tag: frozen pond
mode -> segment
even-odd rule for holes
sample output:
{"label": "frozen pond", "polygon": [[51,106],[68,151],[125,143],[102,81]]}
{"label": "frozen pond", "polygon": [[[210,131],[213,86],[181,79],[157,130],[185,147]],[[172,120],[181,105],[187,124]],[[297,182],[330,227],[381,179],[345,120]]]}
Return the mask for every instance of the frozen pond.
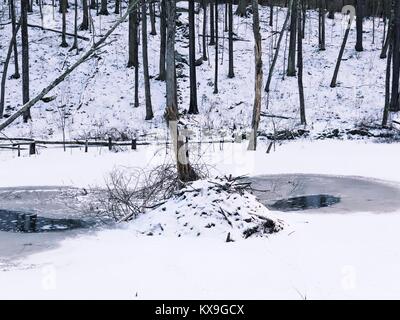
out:
{"label": "frozen pond", "polygon": [[301,174],[283,174],[281,175],[264,175],[251,178],[252,185],[256,190],[254,193],[264,205],[266,205],[270,210],[281,211],[291,211],[313,213],[344,213],[359,212],[382,213],[394,212],[400,209],[400,187],[393,183],[360,177],[342,176],[319,175]]}
{"label": "frozen pond", "polygon": [[[69,237],[74,237],[93,232],[103,225],[98,218],[91,217],[79,210],[81,202],[87,199],[84,190],[64,187],[22,187],[18,188],[0,188],[0,261],[11,259],[35,252],[54,248],[60,241]],[[393,212],[400,209],[400,189],[398,185],[388,182],[358,177],[349,177],[322,175],[288,174],[280,175],[266,175],[249,178],[252,182],[255,194],[263,204],[271,210],[284,212],[303,213],[340,213],[367,212],[379,214]]]}
{"label": "frozen pond", "polygon": [[0,258],[10,258],[56,247],[60,241],[69,237],[73,237],[95,231],[102,225],[98,219],[85,214],[80,210],[82,201],[85,197],[84,192],[80,189],[65,187],[48,187],[30,187],[0,188]]}

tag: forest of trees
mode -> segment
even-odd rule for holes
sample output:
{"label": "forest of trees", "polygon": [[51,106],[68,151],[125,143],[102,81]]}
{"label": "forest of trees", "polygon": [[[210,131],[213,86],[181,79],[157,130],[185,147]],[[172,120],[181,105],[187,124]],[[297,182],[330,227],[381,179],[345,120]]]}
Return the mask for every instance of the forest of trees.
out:
{"label": "forest of trees", "polygon": [[[106,40],[122,22],[127,21],[129,33],[126,40],[129,48],[126,57],[126,68],[134,68],[135,79],[133,107],[145,107],[145,120],[151,120],[154,115],[152,103],[152,89],[150,84],[149,65],[148,37],[159,34],[160,38],[158,75],[157,80],[165,82],[166,92],[166,104],[165,117],[175,141],[177,154],[182,140],[179,133],[178,121],[183,109],[194,115],[199,114],[197,87],[197,66],[208,59],[209,47],[215,47],[215,61],[210,61],[215,70],[213,82],[214,94],[218,94],[221,73],[226,73],[228,78],[235,78],[234,15],[252,17],[252,25],[254,37],[254,94],[253,113],[251,125],[253,133],[249,143],[249,150],[255,150],[257,145],[257,134],[261,112],[261,98],[264,92],[268,94],[278,55],[282,54],[281,44],[287,30],[289,35],[286,72],[288,77],[297,77],[301,124],[307,125],[307,107],[304,97],[303,75],[305,67],[303,61],[303,39],[305,38],[306,10],[312,8],[319,11],[318,28],[318,42],[320,52],[325,50],[326,35],[325,20],[334,18],[336,12],[347,15],[349,20],[338,55],[336,66],[330,82],[331,87],[335,88],[352,21],[356,21],[357,42],[355,48],[357,52],[363,52],[363,21],[369,14],[382,18],[385,24],[385,31],[380,58],[387,60],[387,68],[381,72],[386,74],[386,84],[385,101],[382,101],[382,127],[389,126],[390,112],[399,112],[400,40],[400,1],[388,0],[327,1],[323,0],[308,1],[304,0],[272,1],[245,0],[233,1],[211,0],[189,1],[187,6],[189,35],[188,55],[190,90],[190,103],[186,106],[178,106],[175,46],[177,3],[171,0],[131,0],[127,3],[121,0],[65,0],[53,1],[53,5],[59,8],[58,12],[61,16],[61,26],[57,29],[46,29],[50,32],[60,33],[60,46],[80,54],[80,31],[93,29],[91,22],[91,15],[116,15],[118,21],[103,35],[98,37],[91,47],[71,66],[62,73],[36,96],[32,96],[30,76],[29,37],[32,28],[44,28],[29,23],[29,13],[35,11],[42,12],[42,0],[7,0],[9,21],[12,27],[9,44],[5,45],[6,51],[1,82],[0,115],[0,132],[22,115],[24,123],[31,120],[30,108],[42,99],[80,65],[86,61],[100,48],[104,45]],[[288,10],[282,29],[278,31],[278,39],[268,72],[264,79],[263,70],[263,52],[260,27],[259,11],[259,5],[270,7],[269,26],[274,24],[274,6],[286,6]],[[5,102],[8,75],[13,79],[22,78],[21,108],[9,117],[3,119]],[[228,71],[218,68],[218,46],[222,32],[227,32],[229,47],[228,53],[229,65]],[[183,181],[192,179],[194,174],[191,170],[188,159],[183,159],[183,166],[179,171]],[[73,35],[66,32],[66,12],[73,10],[75,18]],[[196,58],[195,38],[202,33],[202,58]],[[145,101],[139,101],[139,73],[143,73]],[[203,25],[197,31],[195,22],[196,16],[201,16]],[[226,30],[222,31],[219,23],[221,12],[224,16]],[[18,32],[22,50],[18,52],[17,39]],[[14,70],[7,70],[12,60]],[[20,15],[15,12],[19,7]],[[139,57],[139,45],[142,53]],[[183,157],[188,157],[186,152]]]}

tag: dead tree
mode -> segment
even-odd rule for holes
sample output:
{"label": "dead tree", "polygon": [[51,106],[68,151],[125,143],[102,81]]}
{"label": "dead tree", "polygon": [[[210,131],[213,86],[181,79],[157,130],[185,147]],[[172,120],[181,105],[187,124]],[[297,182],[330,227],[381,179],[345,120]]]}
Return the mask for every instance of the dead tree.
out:
{"label": "dead tree", "polygon": [[176,9],[176,1],[166,1],[167,31],[166,69],[166,110],[165,115],[173,146],[177,170],[178,177],[180,181],[185,182],[196,180],[197,176],[189,162],[189,158],[185,143],[179,133],[178,122],[177,89],[176,82],[175,51],[175,41],[176,23],[175,19]]}
{"label": "dead tree", "polygon": [[342,44],[340,49],[339,54],[335,68],[332,80],[331,81],[330,87],[332,88],[336,87],[338,74],[346,45],[348,38],[352,22],[353,18],[351,15],[350,11],[346,12],[349,14],[349,19],[348,23],[344,36]]}
{"label": "dead tree", "polygon": [[263,79],[262,62],[262,44],[260,30],[260,26],[258,8],[258,0],[252,0],[253,22],[253,28],[255,47],[254,45],[255,59],[255,93],[253,110],[252,121],[252,133],[250,137],[249,143],[248,150],[256,150],[257,144],[257,134],[260,120],[261,110],[261,103],[262,83]]}

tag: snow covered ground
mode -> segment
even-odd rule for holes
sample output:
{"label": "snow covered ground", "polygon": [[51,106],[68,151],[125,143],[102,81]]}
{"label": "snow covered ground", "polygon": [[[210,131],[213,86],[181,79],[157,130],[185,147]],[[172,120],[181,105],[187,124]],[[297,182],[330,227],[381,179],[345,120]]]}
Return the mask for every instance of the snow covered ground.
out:
{"label": "snow covered ground", "polygon": [[[400,210],[394,213],[380,214],[362,213],[332,214],[278,213],[287,226],[284,230],[265,238],[256,238],[226,243],[224,237],[180,237],[168,235],[150,237],[137,234],[134,229],[134,222],[122,229],[101,231],[96,234],[67,239],[56,249],[35,254],[22,260],[4,261],[0,263],[0,298],[121,298],[125,299],[146,298],[213,298],[273,298],[307,299],[400,298],[400,257],[399,240]],[[361,141],[320,141],[300,140],[278,146],[275,153],[266,154],[263,144],[256,153],[245,151],[245,145],[227,145],[223,151],[208,152],[217,172],[239,174],[310,173],[344,175],[354,175],[387,180],[396,185],[400,184],[400,174],[398,168],[399,144],[377,144]],[[99,178],[117,166],[137,165],[139,152],[92,154],[54,152],[49,150],[36,157],[0,159],[0,178],[3,185],[29,185],[36,182],[39,174],[43,184],[52,185],[72,184],[82,186],[99,183]],[[150,158],[155,153],[152,146],[150,151],[142,151],[140,159]]]}
{"label": "snow covered ground", "polygon": [[[143,121],[145,116],[143,81],[140,77],[140,108],[133,108],[134,69],[127,69],[127,23],[123,23],[110,38],[112,44],[104,48],[98,55],[82,65],[56,89],[50,94],[57,98],[49,103],[40,103],[33,108],[33,122],[28,126],[19,122],[3,132],[12,137],[18,136],[53,139],[61,138],[61,116],[67,113],[66,130],[67,138],[102,137],[130,138],[141,133],[155,133],[159,136],[164,136],[166,132],[163,116],[165,105],[165,84],[157,80],[159,53],[159,35],[149,36],[149,57],[153,106],[155,117],[152,121]],[[364,52],[358,54],[354,49],[356,37],[355,29],[351,30],[338,78],[338,88],[329,88],[345,27],[341,14],[336,14],[336,20],[327,19],[326,34],[326,51],[318,51],[318,15],[311,10],[307,14],[306,35],[304,42],[304,85],[308,129],[315,136],[325,131],[350,129],[364,125],[374,126],[381,123],[384,103],[384,83],[386,60],[379,59],[383,30],[383,22],[377,18],[374,43],[372,43],[372,19],[364,22]],[[213,129],[215,135],[236,130],[248,131],[250,127],[254,88],[254,55],[251,19],[234,16],[234,32],[240,40],[234,42],[234,54],[235,78],[228,79],[228,44],[227,33],[222,32],[224,21],[223,14],[224,6],[220,5],[220,36],[219,94],[213,94],[214,69],[214,46],[208,46],[209,59],[197,68],[199,116],[184,115],[183,119],[192,127]],[[262,111],[270,115],[284,116],[290,119],[264,118],[259,129],[270,134],[275,130],[292,130],[302,128],[299,124],[299,104],[296,78],[284,77],[284,54],[287,50],[284,40],[273,77],[270,95],[263,94]],[[60,35],[30,28],[31,85],[32,97],[79,57],[75,52],[60,47]],[[260,8],[260,15],[263,43],[264,84],[268,74],[272,49],[277,39],[276,30],[280,30],[286,14],[286,9],[274,8],[279,15],[273,28],[268,26],[269,8]],[[10,114],[21,105],[21,80],[8,80],[6,94],[6,113]],[[188,110],[189,101],[188,64],[181,63],[184,77],[178,79],[180,111]],[[183,12],[179,19],[183,24],[177,31],[177,51],[187,60],[188,53],[187,24],[187,14]],[[43,8],[43,25],[48,28],[61,28],[60,16],[49,2]],[[96,37],[104,33],[117,18],[113,13],[106,17],[96,16],[92,11]],[[5,25],[0,33],[0,61],[4,61],[11,25]],[[41,25],[40,14],[36,11],[28,17],[31,24]],[[73,10],[69,10],[67,31],[73,32]],[[202,14],[196,16],[197,32],[202,33]],[[196,37],[197,57],[201,57],[201,37]],[[90,42],[80,40],[79,44],[84,51],[90,46]],[[93,37],[89,32],[80,32],[82,36]],[[65,105],[64,112],[58,109]],[[9,73],[14,69],[10,64]]]}

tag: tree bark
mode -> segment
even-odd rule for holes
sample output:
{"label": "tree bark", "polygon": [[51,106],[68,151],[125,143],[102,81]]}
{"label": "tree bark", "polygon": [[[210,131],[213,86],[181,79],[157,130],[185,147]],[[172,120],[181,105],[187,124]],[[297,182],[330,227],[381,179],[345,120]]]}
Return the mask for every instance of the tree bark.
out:
{"label": "tree bark", "polygon": [[306,125],[305,101],[304,97],[303,74],[303,47],[302,43],[303,39],[302,30],[302,13],[301,6],[300,2],[303,0],[299,0],[298,9],[298,38],[297,40],[298,46],[297,50],[298,54],[298,84],[299,92],[300,112],[300,116],[301,124]]}
{"label": "tree bark", "polygon": [[219,60],[218,57],[219,47],[218,25],[218,0],[215,0],[215,66],[214,85],[214,89],[213,93],[216,94],[218,93],[218,64]]}
{"label": "tree bark", "polygon": [[336,87],[337,81],[338,71],[339,73],[340,66],[344,52],[348,38],[352,22],[352,18],[350,15],[349,20],[349,21],[346,29],[341,47],[337,61],[335,69],[332,80],[330,86],[332,88]]}
{"label": "tree bark", "polygon": [[202,59],[203,61],[207,61],[208,60],[207,55],[207,42],[206,44],[207,39],[206,34],[207,36],[207,9],[208,5],[207,0],[202,0],[203,14],[203,27],[202,31],[203,35],[202,40]]}
{"label": "tree bark", "polygon": [[209,1],[210,5],[210,40],[209,45],[214,45],[215,43],[215,32],[214,28],[215,24],[214,5],[213,1],[218,1],[216,0],[211,0]]}
{"label": "tree bark", "polygon": [[258,7],[258,0],[252,0],[253,22],[253,29],[255,45],[254,49],[255,55],[255,93],[253,110],[252,123],[252,133],[250,137],[248,149],[255,151],[257,147],[257,136],[260,119],[261,109],[261,102],[262,82],[263,78],[262,63],[262,43],[261,39],[259,18]]}
{"label": "tree bark", "polygon": [[400,65],[400,1],[392,1],[394,17],[392,31],[393,29],[393,49],[392,82],[391,98],[390,107],[390,111],[395,112],[400,111],[399,98],[399,87]]}
{"label": "tree bark", "polygon": [[106,0],[101,0],[101,8],[99,12],[100,15],[109,15],[109,14],[107,6],[108,2],[107,4],[108,1]]}
{"label": "tree bark", "polygon": [[323,0],[319,0],[319,49],[320,51],[324,51],[326,50],[325,31],[325,13],[324,2]]}
{"label": "tree bark", "polygon": [[363,51],[363,23],[365,8],[365,0],[357,0],[356,11],[357,18],[356,19],[356,25],[357,39],[355,49],[358,53]]}
{"label": "tree bark", "polygon": [[228,34],[229,40],[229,63],[228,78],[233,78],[234,76],[234,61],[233,42],[233,7],[232,0],[229,0],[228,7],[228,12],[229,36]]}
{"label": "tree bark", "polygon": [[66,9],[67,0],[61,0],[61,4],[62,16],[62,41],[60,46],[65,48],[68,47],[68,44],[66,40],[66,17],[67,7]]}
{"label": "tree bark", "polygon": [[12,31],[13,39],[14,61],[15,72],[14,73],[11,78],[18,79],[20,78],[19,68],[18,57],[18,53],[16,37],[16,36],[13,35],[16,33],[17,26],[16,25],[16,20],[15,7],[14,0],[10,0],[11,11]]}
{"label": "tree bark", "polygon": [[[21,0],[21,31],[22,53],[22,90],[23,104],[28,103],[30,99],[29,90],[30,92],[29,85],[29,49],[28,26],[28,0]],[[23,113],[23,120],[26,124],[31,118],[30,108],[27,108]]]}
{"label": "tree bark", "polygon": [[297,26],[297,4],[298,0],[294,0],[291,9],[290,7],[291,13],[290,35],[289,46],[288,61],[287,76],[295,76],[296,74],[296,48]]}
{"label": "tree bark", "polygon": [[166,36],[167,38],[166,31],[166,7],[165,2],[169,0],[161,0],[160,5],[160,50],[159,69],[159,73],[158,80],[163,81],[165,81],[166,75],[166,65],[165,67],[166,61],[165,63],[166,55]]}
{"label": "tree bark", "polygon": [[150,35],[157,35],[156,28],[156,22],[154,8],[154,3],[151,1],[149,1],[149,6],[150,20],[151,30]]}
{"label": "tree bark", "polygon": [[195,50],[195,24],[194,1],[189,1],[189,56],[190,78],[190,103],[188,113],[191,114],[199,114],[197,103],[197,85],[196,72],[196,68],[195,61],[196,63]]}
{"label": "tree bark", "polygon": [[145,93],[146,115],[145,120],[150,120],[154,117],[152,109],[151,97],[150,82],[149,74],[148,59],[147,33],[147,11],[146,0],[142,0],[142,8],[141,12],[142,22],[142,47],[143,69],[144,79]]}
{"label": "tree bark", "polygon": [[88,30],[89,28],[89,15],[88,0],[82,0],[82,5],[83,15],[82,22],[79,28],[81,30]]}
{"label": "tree bark", "polygon": [[247,0],[238,0],[238,4],[237,9],[236,8],[235,14],[241,17],[242,17],[246,16]]}

